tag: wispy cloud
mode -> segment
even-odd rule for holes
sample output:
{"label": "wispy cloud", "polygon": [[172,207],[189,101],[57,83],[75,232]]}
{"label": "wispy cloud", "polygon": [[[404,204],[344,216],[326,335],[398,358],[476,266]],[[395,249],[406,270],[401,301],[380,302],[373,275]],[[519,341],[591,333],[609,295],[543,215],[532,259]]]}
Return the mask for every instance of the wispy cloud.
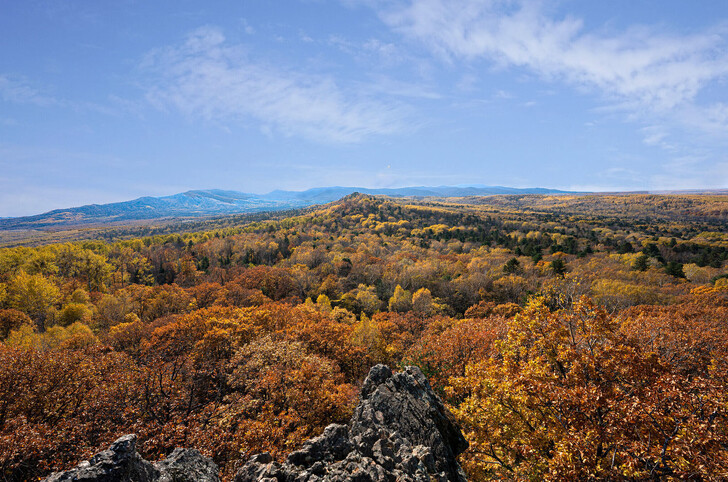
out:
{"label": "wispy cloud", "polygon": [[666,140],[669,136],[668,130],[664,126],[656,125],[652,125],[640,129],[644,136],[643,139],[643,143],[648,146],[656,146],[668,151],[673,151],[677,148]]}
{"label": "wispy cloud", "polygon": [[373,98],[354,85],[346,89],[329,76],[312,74],[273,66],[251,60],[243,45],[229,45],[220,29],[206,26],[191,33],[183,44],[157,50],[149,54],[143,64],[143,69],[150,73],[147,98],[154,105],[163,109],[171,108],[180,111],[186,115],[224,123],[255,120],[267,128],[291,136],[299,136],[324,142],[343,143],[359,142],[371,136],[392,134],[407,130],[407,106],[397,102],[386,102]]}
{"label": "wispy cloud", "polygon": [[442,99],[444,97],[433,88],[427,85],[420,83],[413,83],[405,81],[401,81],[388,76],[374,74],[369,76],[367,80],[359,83],[359,89],[363,92],[370,92],[375,95],[383,94],[389,97],[395,97],[434,100]]}
{"label": "wispy cloud", "polygon": [[708,157],[700,154],[675,157],[668,162],[664,163],[662,171],[651,176],[650,183],[655,189],[671,189],[708,188],[724,188],[728,183],[728,159],[724,158],[718,162],[713,162],[712,156]]}
{"label": "wispy cloud", "polygon": [[0,74],[0,97],[3,101],[21,104],[31,104],[39,106],[46,106],[55,105],[60,102],[52,97],[43,93],[32,85],[25,78],[4,74]]}
{"label": "wispy cloud", "polygon": [[[523,0],[464,0],[457,2],[445,0],[406,0],[395,3],[377,3],[380,17],[389,26],[409,39],[425,45],[431,52],[448,62],[485,60],[500,68],[523,68],[548,81],[561,80],[579,89],[598,92],[611,102],[631,111],[646,110],[655,113],[663,113],[693,103],[701,89],[714,82],[725,78],[728,73],[728,48],[725,27],[690,35],[680,35],[645,27],[637,27],[613,34],[588,32],[581,19],[571,16],[557,18],[543,8],[546,3]],[[716,112],[716,118],[722,118],[721,112]]]}
{"label": "wispy cloud", "polygon": [[36,87],[35,83],[22,76],[4,74],[0,74],[0,101],[18,104],[32,105],[39,107],[65,108],[79,112],[93,112],[108,115],[117,115],[118,111],[111,106],[99,103],[80,100],[73,100],[49,94],[47,88],[42,88]]}
{"label": "wispy cloud", "polygon": [[397,159],[388,164],[381,160],[363,168],[352,166],[338,166],[335,170],[328,165],[297,163],[291,163],[281,167],[295,173],[300,174],[275,185],[274,188],[279,189],[306,190],[313,187],[326,186],[343,186],[377,188],[385,188],[411,186],[432,185],[445,183],[453,185],[470,181],[473,179],[466,174],[454,172],[435,173],[405,165],[397,166]]}
{"label": "wispy cloud", "polygon": [[703,131],[718,137],[724,141],[728,140],[728,104],[721,102],[716,102],[708,105],[691,105],[686,107],[682,113],[683,118],[691,125],[697,127]]}

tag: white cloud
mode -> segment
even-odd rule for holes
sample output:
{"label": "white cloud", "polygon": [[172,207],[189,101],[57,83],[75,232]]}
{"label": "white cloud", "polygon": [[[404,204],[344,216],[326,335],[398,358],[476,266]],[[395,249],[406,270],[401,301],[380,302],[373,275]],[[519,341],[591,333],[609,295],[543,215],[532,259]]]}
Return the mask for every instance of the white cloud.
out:
{"label": "white cloud", "polygon": [[469,93],[475,91],[479,81],[479,79],[477,76],[470,73],[465,73],[467,74],[462,75],[456,85],[457,90],[463,93]]}
{"label": "white cloud", "polygon": [[668,131],[664,126],[656,125],[652,125],[640,129],[644,136],[643,139],[643,143],[648,146],[656,146],[668,151],[674,151],[677,147],[667,141],[669,135]]}
{"label": "white cloud", "polygon": [[369,92],[375,95],[382,94],[392,97],[423,99],[434,100],[443,99],[442,95],[432,88],[426,85],[401,81],[395,79],[387,76],[372,74],[366,82],[361,82],[358,87],[363,92]]}
{"label": "white cloud", "polygon": [[507,91],[501,89],[496,91],[492,96],[496,99],[505,100],[513,99],[514,95],[511,93]]}
{"label": "white cloud", "polygon": [[188,36],[184,44],[154,51],[148,55],[142,67],[152,74],[147,99],[160,108],[174,108],[189,116],[224,122],[255,120],[287,135],[295,135],[326,142],[358,142],[370,136],[391,134],[407,130],[407,109],[402,104],[374,99],[358,89],[343,89],[329,76],[308,74],[252,61],[242,45],[228,45],[222,32],[215,27],[206,27],[197,30]]}
{"label": "white cloud", "polygon": [[54,107],[70,109],[77,111],[87,111],[99,113],[107,115],[117,115],[117,110],[105,105],[93,102],[71,100],[60,97],[53,96],[34,86],[34,83],[24,77],[20,76],[4,74],[0,74],[0,101],[44,107]]}
{"label": "white cloud", "polygon": [[665,160],[660,171],[650,176],[650,186],[656,190],[707,189],[725,188],[728,183],[728,158],[724,155],[717,155],[698,151],[690,154],[673,156]]}
{"label": "white cloud", "polygon": [[716,102],[709,105],[694,105],[686,106],[682,113],[683,119],[691,125],[699,128],[703,131],[718,137],[725,142],[728,134],[728,104],[721,102]]}
{"label": "white cloud", "polygon": [[242,19],[242,21],[241,21],[244,31],[247,35],[254,35],[256,32],[255,28],[250,25],[246,19]]}
{"label": "white cloud", "polygon": [[642,131],[644,134],[643,143],[650,146],[660,145],[667,135],[667,133],[659,126],[650,126],[642,129]]}
{"label": "white cloud", "polygon": [[282,181],[284,185],[276,185],[275,188],[280,189],[305,190],[313,187],[326,186],[343,186],[377,188],[387,188],[411,186],[426,186],[444,183],[452,185],[467,181],[469,179],[461,173],[450,172],[446,173],[435,173],[415,168],[408,164],[397,166],[400,162],[395,159],[388,161],[380,159],[365,167],[342,164],[333,169],[331,165],[308,164],[297,162],[286,165],[282,167],[292,172],[301,174]]}
{"label": "white cloud", "polygon": [[406,57],[399,47],[392,43],[382,42],[376,38],[372,38],[365,42],[363,46],[363,50],[373,53],[379,61],[384,63],[387,65],[394,65],[402,63],[406,61]]}
{"label": "white cloud", "polygon": [[396,4],[384,3],[379,5],[379,13],[385,23],[408,38],[422,43],[437,55],[450,62],[455,60],[470,61],[485,59],[502,68],[513,67],[525,68],[547,80],[563,80],[577,87],[597,91],[625,107],[663,112],[693,101],[700,90],[709,83],[724,78],[728,72],[728,51],[723,31],[718,30],[691,35],[675,35],[646,28],[633,28],[618,34],[593,33],[586,31],[582,20],[574,17],[552,18],[543,8],[544,2],[505,0],[465,0],[454,2],[447,0],[407,0]]}
{"label": "white cloud", "polygon": [[25,79],[5,74],[0,74],[0,98],[5,101],[21,104],[31,104],[39,106],[48,106],[58,104],[57,100],[49,96],[44,94],[32,86]]}

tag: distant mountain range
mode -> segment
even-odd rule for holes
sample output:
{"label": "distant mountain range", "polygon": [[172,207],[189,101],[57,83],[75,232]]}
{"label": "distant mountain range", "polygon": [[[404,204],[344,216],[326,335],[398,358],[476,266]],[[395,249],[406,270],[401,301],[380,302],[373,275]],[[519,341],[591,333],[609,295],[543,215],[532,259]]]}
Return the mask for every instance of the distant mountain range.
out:
{"label": "distant mountain range", "polygon": [[497,186],[459,186],[413,187],[373,189],[354,187],[335,187],[312,188],[305,191],[286,191],[278,190],[265,194],[254,194],[235,191],[217,190],[196,190],[163,197],[143,197],[129,201],[106,204],[95,204],[72,208],[55,210],[32,216],[9,218],[0,218],[0,230],[64,228],[73,226],[94,225],[171,218],[205,217],[256,212],[292,209],[332,202],[355,192],[396,197],[456,197],[504,194],[547,194],[568,193],[567,191],[539,188],[522,189]]}

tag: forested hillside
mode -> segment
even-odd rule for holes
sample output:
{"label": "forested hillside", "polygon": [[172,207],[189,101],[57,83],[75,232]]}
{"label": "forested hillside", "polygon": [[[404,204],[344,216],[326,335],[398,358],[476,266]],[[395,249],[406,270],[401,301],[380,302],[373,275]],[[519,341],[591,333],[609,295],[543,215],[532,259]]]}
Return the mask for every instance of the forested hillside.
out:
{"label": "forested hillside", "polygon": [[219,221],[195,224],[198,231],[119,240],[97,240],[0,249],[0,467],[5,480],[29,480],[69,466],[103,448],[124,433],[137,433],[140,453],[150,461],[165,456],[176,446],[192,446],[214,459],[229,479],[244,456],[266,450],[279,458],[332,422],[347,422],[364,376],[373,364],[417,365],[455,414],[471,446],[460,460],[472,480],[717,479],[728,477],[728,196],[489,196],[421,202],[356,194],[312,211],[278,219],[256,219],[241,225]]}
{"label": "forested hillside", "polygon": [[16,230],[81,229],[92,226],[117,225],[135,222],[158,222],[170,219],[186,218],[191,219],[246,213],[269,212],[294,209],[331,202],[358,191],[372,195],[383,195],[395,197],[439,197],[478,196],[498,194],[533,194],[564,193],[564,191],[541,188],[512,188],[497,186],[460,187],[456,186],[416,187],[373,189],[334,186],[300,191],[275,191],[265,194],[254,194],[235,191],[213,190],[198,190],[160,197],[144,197],[128,201],[100,205],[96,204],[64,209],[59,209],[36,215],[10,218],[0,218],[0,231]]}

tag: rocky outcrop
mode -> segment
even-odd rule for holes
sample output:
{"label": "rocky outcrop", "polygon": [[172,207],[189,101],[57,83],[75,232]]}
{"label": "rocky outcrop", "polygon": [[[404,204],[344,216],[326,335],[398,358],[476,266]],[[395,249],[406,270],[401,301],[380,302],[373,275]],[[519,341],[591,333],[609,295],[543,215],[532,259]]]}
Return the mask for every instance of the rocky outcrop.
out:
{"label": "rocky outcrop", "polygon": [[348,426],[332,424],[327,427],[323,434],[306,442],[301,449],[290,454],[283,464],[274,462],[269,454],[259,454],[249,459],[236,475],[235,482],[263,481],[267,482],[342,481],[366,482],[391,481],[464,481],[465,477],[456,459],[457,455],[466,449],[468,444],[446,408],[432,390],[427,380],[417,367],[407,367],[404,371],[394,374],[387,366],[377,365],[370,372],[362,388],[361,399]]}
{"label": "rocky outcrop", "polygon": [[[330,424],[321,435],[305,442],[302,448],[288,455],[284,463],[276,463],[267,452],[250,458],[235,476],[235,482],[290,482],[341,481],[364,482],[397,481],[465,481],[465,477],[455,457],[469,446],[449,412],[432,390],[427,380],[417,367],[409,367],[395,374],[385,365],[376,365],[370,372],[362,388],[361,399],[348,425]],[[81,481],[88,482],[220,482],[218,466],[194,449],[176,449],[167,459],[151,464],[136,452],[136,435],[125,435],[114,442],[110,447],[70,470],[53,474],[44,481],[49,482]]]}
{"label": "rocky outcrop", "polygon": [[109,448],[95,455],[87,461],[81,462],[76,468],[63,472],[55,473],[48,477],[44,482],[63,482],[70,481],[97,482],[219,482],[219,469],[211,459],[203,456],[196,449],[175,449],[170,456],[163,460],[155,463],[151,463],[143,459],[136,451],[136,435],[125,435],[114,442]]}

